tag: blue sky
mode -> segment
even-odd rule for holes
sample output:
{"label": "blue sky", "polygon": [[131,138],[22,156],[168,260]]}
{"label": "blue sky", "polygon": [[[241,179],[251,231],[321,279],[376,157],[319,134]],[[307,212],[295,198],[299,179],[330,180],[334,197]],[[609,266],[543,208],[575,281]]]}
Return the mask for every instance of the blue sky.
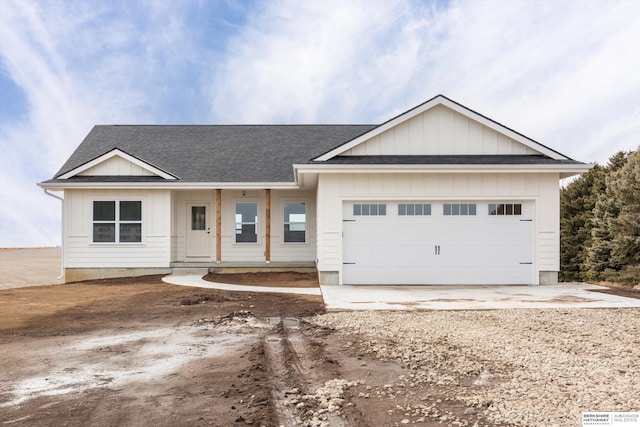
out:
{"label": "blue sky", "polygon": [[133,123],[234,123],[379,123],[440,93],[578,160],[603,163],[617,151],[636,149],[640,143],[640,1],[375,1],[316,1],[152,0],[146,1],[0,0],[0,247],[57,245],[60,241],[60,203],[44,194],[35,184],[52,177],[94,124]]}

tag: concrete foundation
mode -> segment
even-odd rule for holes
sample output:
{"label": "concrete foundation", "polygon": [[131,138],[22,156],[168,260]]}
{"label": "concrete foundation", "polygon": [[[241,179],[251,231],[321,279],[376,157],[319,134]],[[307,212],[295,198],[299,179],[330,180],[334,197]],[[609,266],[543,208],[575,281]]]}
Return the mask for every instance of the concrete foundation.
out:
{"label": "concrete foundation", "polygon": [[318,271],[318,276],[320,285],[339,285],[339,272],[335,271]]}
{"label": "concrete foundation", "polygon": [[157,275],[172,274],[172,268],[159,268],[69,268],[65,269],[65,283],[69,283],[90,280],[129,277],[135,277],[151,275]]}
{"label": "concrete foundation", "polygon": [[539,276],[539,281],[540,285],[557,285],[558,283],[558,272],[556,271],[540,271]]}

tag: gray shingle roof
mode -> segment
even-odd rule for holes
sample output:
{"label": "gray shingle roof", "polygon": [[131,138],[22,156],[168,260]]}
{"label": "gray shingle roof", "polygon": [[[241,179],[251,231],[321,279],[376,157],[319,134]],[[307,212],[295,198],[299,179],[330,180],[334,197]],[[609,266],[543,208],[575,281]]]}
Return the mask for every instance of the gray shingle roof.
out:
{"label": "gray shingle roof", "polygon": [[303,163],[372,129],[375,125],[100,125],[94,127],[54,177],[59,176],[111,151],[116,148],[169,173],[186,182],[293,182],[293,163]]}

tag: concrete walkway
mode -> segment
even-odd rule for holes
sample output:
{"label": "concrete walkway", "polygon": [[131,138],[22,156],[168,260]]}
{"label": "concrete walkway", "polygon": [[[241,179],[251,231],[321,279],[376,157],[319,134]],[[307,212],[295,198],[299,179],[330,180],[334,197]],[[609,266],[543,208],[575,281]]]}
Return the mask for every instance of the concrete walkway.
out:
{"label": "concrete walkway", "polygon": [[164,282],[176,285],[185,286],[232,291],[249,292],[283,293],[305,295],[321,295],[320,288],[303,288],[281,287],[273,287],[251,286],[228,284],[207,281],[203,279],[201,274],[178,274],[168,276],[161,278]]}
{"label": "concrete walkway", "polygon": [[601,286],[580,283],[576,284],[545,285],[537,286],[385,286],[322,286],[323,297],[328,310],[470,310],[530,308],[640,308],[640,300],[590,291],[609,289]]}
{"label": "concrete walkway", "polygon": [[233,291],[283,293],[309,295],[322,295],[328,311],[357,310],[473,310],[531,308],[640,308],[640,300],[591,291],[609,289],[591,284],[571,284],[531,286],[323,286],[316,288],[263,287],[227,284],[205,281],[200,274],[180,274],[164,277],[162,280],[170,284]]}

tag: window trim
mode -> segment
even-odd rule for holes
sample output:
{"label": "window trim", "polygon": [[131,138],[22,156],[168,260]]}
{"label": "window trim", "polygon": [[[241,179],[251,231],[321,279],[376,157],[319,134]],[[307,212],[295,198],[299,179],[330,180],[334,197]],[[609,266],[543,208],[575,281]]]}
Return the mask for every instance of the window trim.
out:
{"label": "window trim", "polygon": [[[144,202],[143,198],[91,198],[90,245],[145,245],[144,206]],[[111,202],[115,203],[115,220],[93,220],[94,215],[95,202]],[[140,224],[141,236],[139,242],[124,242],[120,241],[120,224]],[[140,220],[120,220],[120,202],[140,202]],[[115,241],[95,241],[94,230],[94,224],[114,224],[115,228]]]}
{"label": "window trim", "polygon": [[[308,244],[309,219],[308,212],[308,208],[309,204],[308,200],[291,199],[289,200],[282,200],[282,221],[283,226],[282,231],[282,243],[286,245],[304,245]],[[304,204],[305,210],[305,223],[297,222],[287,222],[285,216],[285,205],[288,203],[292,204],[295,203],[299,203]],[[287,224],[304,224],[305,226],[304,234],[305,240],[302,242],[286,242],[286,232],[285,228]]]}
{"label": "window trim", "polygon": [[[233,233],[233,245],[261,245],[260,221],[261,213],[261,204],[259,199],[249,199],[243,198],[241,199],[233,199],[233,223],[232,227]],[[236,223],[237,207],[237,203],[252,203],[256,204],[256,222],[242,222],[239,224],[255,224],[256,240],[255,242],[237,242],[236,226],[237,222]]]}

